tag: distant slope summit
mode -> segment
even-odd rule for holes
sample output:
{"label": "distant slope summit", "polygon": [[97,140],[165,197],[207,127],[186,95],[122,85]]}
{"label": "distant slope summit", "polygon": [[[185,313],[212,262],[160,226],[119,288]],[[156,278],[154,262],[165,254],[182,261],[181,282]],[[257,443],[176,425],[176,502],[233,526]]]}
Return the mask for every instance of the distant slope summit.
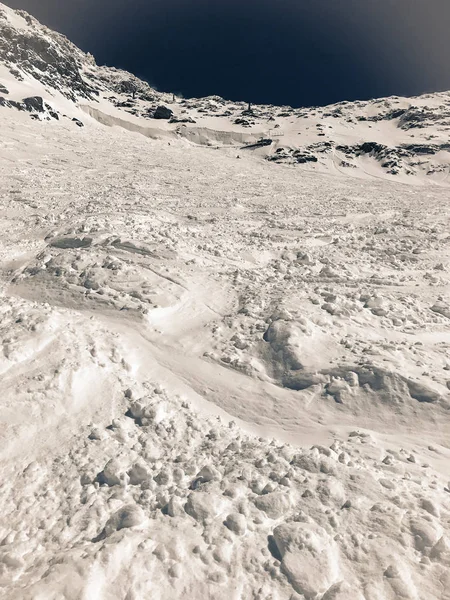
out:
{"label": "distant slope summit", "polygon": [[245,102],[230,102],[218,96],[203,98],[183,99],[167,93],[161,93],[130,73],[110,67],[98,66],[92,56],[79,49],[64,36],[46,27],[24,11],[15,11],[0,3],[0,107],[28,111],[33,119],[58,121],[63,114],[80,126],[93,118],[105,125],[118,125],[154,138],[179,138],[195,144],[223,147],[236,147],[272,162],[323,172],[360,177],[379,177],[414,182],[431,181],[439,185],[447,185],[450,168],[450,92],[434,93],[408,99],[396,97],[367,101],[343,102],[327,107],[293,108],[288,106],[252,105]]}

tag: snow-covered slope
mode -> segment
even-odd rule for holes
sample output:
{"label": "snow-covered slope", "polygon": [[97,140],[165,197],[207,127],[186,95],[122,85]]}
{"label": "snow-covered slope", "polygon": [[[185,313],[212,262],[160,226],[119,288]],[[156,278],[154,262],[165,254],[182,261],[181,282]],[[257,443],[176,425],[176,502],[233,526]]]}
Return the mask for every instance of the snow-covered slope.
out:
{"label": "snow-covered slope", "polygon": [[[391,99],[316,109],[253,107],[216,98],[173,101],[123,72],[99,66],[66,40],[25,15],[2,7],[0,91],[0,308],[0,596],[10,600],[169,600],[194,597],[207,600],[449,600],[450,580],[449,388],[450,384],[449,211],[446,93],[408,100]],[[422,144],[426,165],[408,165],[418,159],[404,155],[397,176],[381,165],[382,144],[399,154],[402,145]],[[158,106],[170,107],[175,119],[154,119]],[[338,166],[345,159],[355,167]]]}

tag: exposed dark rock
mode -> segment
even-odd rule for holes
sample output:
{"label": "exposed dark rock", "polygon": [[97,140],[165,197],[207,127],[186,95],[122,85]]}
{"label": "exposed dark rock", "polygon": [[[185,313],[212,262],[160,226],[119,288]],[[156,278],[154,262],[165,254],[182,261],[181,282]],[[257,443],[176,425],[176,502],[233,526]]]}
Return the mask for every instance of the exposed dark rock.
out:
{"label": "exposed dark rock", "polygon": [[386,146],[383,145],[375,142],[365,142],[359,146],[359,150],[358,150],[360,154],[364,154],[379,153],[386,149]]}
{"label": "exposed dark rock", "polygon": [[[98,93],[95,89],[84,81],[80,73],[81,59],[86,56],[63,36],[43,27],[32,31],[23,31],[10,26],[8,22],[2,20],[0,42],[0,60],[8,66],[11,72],[19,81],[23,80],[22,72],[27,73],[51,88],[56,89],[72,100],[76,100],[77,95],[90,99]],[[36,21],[24,13],[34,24],[39,25]]]}
{"label": "exposed dark rock", "polygon": [[34,111],[40,113],[45,112],[45,104],[43,98],[39,96],[23,98],[23,103],[28,111],[30,112]]}
{"label": "exposed dark rock", "polygon": [[89,237],[59,237],[51,240],[49,243],[49,246],[61,249],[65,249],[86,248],[92,246],[93,239]]}
{"label": "exposed dark rock", "polygon": [[20,71],[14,68],[10,68],[10,73],[19,81],[23,81],[24,79]]}
{"label": "exposed dark rock", "polygon": [[30,112],[33,119],[40,119],[39,114],[44,115],[47,119],[52,118],[59,121],[59,114],[55,111],[39,96],[26,98],[21,102],[17,102],[12,100],[8,100],[0,96],[0,106],[10,108],[15,108],[18,110]]}
{"label": "exposed dark rock", "polygon": [[443,148],[439,146],[433,145],[414,144],[410,145],[403,145],[402,148],[411,153],[415,154],[419,154],[426,155],[424,154],[433,155],[439,152]]}
{"label": "exposed dark rock", "polygon": [[254,149],[262,147],[270,146],[273,142],[273,140],[268,138],[264,138],[252,144],[241,147],[241,149]]}
{"label": "exposed dark rock", "polygon": [[297,163],[302,164],[310,162],[318,162],[318,158],[313,155],[303,154],[295,154],[294,152],[294,156]]}
{"label": "exposed dark rock", "polygon": [[9,94],[9,91],[4,85],[0,84],[0,93],[3,94]]}
{"label": "exposed dark rock", "polygon": [[253,124],[254,124],[253,122],[249,122],[249,121],[241,117],[237,118],[236,118],[234,122],[236,124],[241,125],[245,127],[249,127]]}
{"label": "exposed dark rock", "polygon": [[133,108],[135,104],[134,101],[130,100],[126,101],[116,103],[116,107],[121,108]]}
{"label": "exposed dark rock", "polygon": [[189,117],[180,117],[172,116],[169,121],[169,123],[188,123],[195,124],[196,122],[195,120]]}
{"label": "exposed dark rock", "polygon": [[170,120],[173,114],[173,111],[167,107],[161,105],[157,107],[157,108],[153,114],[153,118],[156,119],[163,119]]}
{"label": "exposed dark rock", "polygon": [[10,106],[16,108],[16,109],[21,111],[26,110],[25,104],[11,100],[9,100],[9,102]]}
{"label": "exposed dark rock", "polygon": [[407,111],[406,109],[397,109],[388,113],[385,117],[385,119],[390,120],[401,118]]}
{"label": "exposed dark rock", "polygon": [[155,95],[149,92],[139,92],[139,94],[138,95],[141,100],[149,102],[153,102],[155,99]]}
{"label": "exposed dark rock", "polygon": [[135,81],[131,79],[127,79],[129,80],[124,80],[119,83],[118,86],[118,91],[121,93],[130,94],[135,98],[136,94],[139,90],[139,84]]}

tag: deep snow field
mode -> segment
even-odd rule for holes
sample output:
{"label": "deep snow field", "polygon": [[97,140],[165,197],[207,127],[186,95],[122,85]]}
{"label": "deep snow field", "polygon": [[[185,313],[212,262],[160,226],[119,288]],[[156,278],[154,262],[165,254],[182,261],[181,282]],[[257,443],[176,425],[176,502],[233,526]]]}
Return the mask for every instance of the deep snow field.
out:
{"label": "deep snow field", "polygon": [[[151,137],[124,128],[111,106],[109,128],[92,108],[73,106],[57,97],[60,109],[83,120],[84,128],[69,119],[31,119],[28,112],[0,105],[0,597],[9,600],[356,600],[450,600],[450,356],[449,189],[445,169],[429,181],[360,170],[354,177],[321,165],[279,163],[239,148],[240,128],[229,125],[229,143],[214,145],[206,122],[203,145],[189,135],[174,135],[165,121]],[[19,99],[22,84],[4,70],[1,81]]]}

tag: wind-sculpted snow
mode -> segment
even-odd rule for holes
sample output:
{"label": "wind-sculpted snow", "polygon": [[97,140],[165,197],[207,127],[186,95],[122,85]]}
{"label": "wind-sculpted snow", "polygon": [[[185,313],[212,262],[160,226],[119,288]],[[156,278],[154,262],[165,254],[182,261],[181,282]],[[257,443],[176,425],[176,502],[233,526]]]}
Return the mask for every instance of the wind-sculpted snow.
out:
{"label": "wind-sculpted snow", "polygon": [[[3,488],[2,507],[9,531],[2,541],[3,578],[14,575],[8,598],[32,598],[64,588],[64,598],[94,597],[115,598],[135,597],[174,598],[192,593],[205,598],[255,598],[255,594],[284,598],[411,598],[438,597],[440,587],[427,579],[432,575],[446,585],[450,555],[442,524],[450,506],[443,482],[430,475],[430,469],[405,451],[384,450],[369,434],[354,430],[345,441],[301,450],[290,445],[270,442],[243,434],[235,424],[196,416],[185,402],[148,382],[136,395],[127,389],[128,399],[108,427],[91,426],[71,440],[71,448],[66,455],[31,463]],[[421,559],[422,569],[416,572],[416,561]],[[26,509],[28,519],[19,516]]]}
{"label": "wind-sculpted snow", "polygon": [[375,182],[356,187],[352,181],[276,168],[251,157],[187,146],[185,141],[164,142],[90,123],[80,132],[68,124],[49,127],[9,112],[2,115],[3,200],[1,254],[4,294],[1,300],[2,382],[1,584],[6,598],[183,598],[195,594],[198,598],[423,599],[446,598],[442,591],[448,586],[450,493],[448,479],[449,311],[445,293],[448,283],[445,189],[411,187]]}
{"label": "wind-sculpted snow", "polygon": [[[449,479],[450,301],[446,116],[447,94],[413,99],[422,109],[422,127],[403,127],[414,112],[401,98],[308,109],[250,106],[215,97],[173,101],[120,71],[99,66],[33,20],[4,8],[13,35],[57,40],[52,48],[73,56],[82,77],[100,92],[92,101],[50,70],[56,86],[36,77],[13,55],[20,76],[0,69],[0,191],[0,423],[0,596],[12,600],[129,600],[191,598],[227,600],[447,600],[450,587],[450,483]],[[154,119],[156,109],[169,104],[171,119]],[[398,161],[398,175],[389,174],[381,161]]]}

